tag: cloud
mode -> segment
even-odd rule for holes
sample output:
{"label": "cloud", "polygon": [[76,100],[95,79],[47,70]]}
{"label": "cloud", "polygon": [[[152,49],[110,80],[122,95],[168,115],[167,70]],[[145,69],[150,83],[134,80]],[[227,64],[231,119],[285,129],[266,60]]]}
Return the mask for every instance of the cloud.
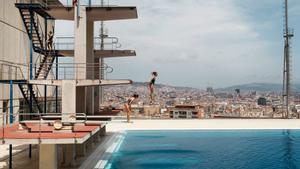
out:
{"label": "cloud", "polygon": [[[119,36],[123,49],[135,49],[138,54],[136,58],[120,59],[106,59],[108,63],[115,67],[115,73],[110,77],[115,78],[123,78],[128,76],[136,81],[142,81],[148,79],[148,75],[151,70],[158,70],[160,73],[160,82],[177,85],[185,85],[195,87],[205,87],[206,84],[212,83],[218,86],[223,86],[240,83],[260,81],[273,82],[281,83],[280,79],[282,66],[282,16],[279,15],[277,9],[282,9],[281,3],[267,0],[259,1],[255,3],[251,0],[241,1],[237,0],[135,0],[120,1],[114,0],[109,4],[128,5],[138,6],[139,20],[111,21],[105,23],[111,36]],[[297,5],[293,4],[293,10],[299,8],[299,2]],[[96,24],[96,32],[100,24]],[[259,3],[266,4],[261,6]]]}

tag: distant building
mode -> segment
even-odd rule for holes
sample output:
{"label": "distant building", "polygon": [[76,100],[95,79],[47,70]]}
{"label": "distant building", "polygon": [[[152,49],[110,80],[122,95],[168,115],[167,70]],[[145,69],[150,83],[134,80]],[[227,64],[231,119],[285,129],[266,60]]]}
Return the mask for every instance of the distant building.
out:
{"label": "distant building", "polygon": [[240,89],[235,89],[235,93],[238,95],[240,95]]}
{"label": "distant building", "polygon": [[204,118],[204,108],[202,106],[196,105],[176,105],[175,107],[169,108],[169,110],[170,118],[177,119],[191,119]]}
{"label": "distant building", "polygon": [[259,104],[257,105],[266,106],[267,104],[267,99],[262,97],[260,97],[257,102]]}
{"label": "distant building", "polygon": [[254,97],[255,95],[256,97],[257,92],[256,91],[252,91],[250,94],[250,96]]}
{"label": "distant building", "polygon": [[144,116],[152,117],[159,116],[160,114],[160,108],[161,110],[160,106],[144,106],[143,109],[144,107],[143,113],[144,111]]}
{"label": "distant building", "polygon": [[207,87],[206,92],[208,93],[212,93],[210,94],[214,93],[214,91],[212,87]]}

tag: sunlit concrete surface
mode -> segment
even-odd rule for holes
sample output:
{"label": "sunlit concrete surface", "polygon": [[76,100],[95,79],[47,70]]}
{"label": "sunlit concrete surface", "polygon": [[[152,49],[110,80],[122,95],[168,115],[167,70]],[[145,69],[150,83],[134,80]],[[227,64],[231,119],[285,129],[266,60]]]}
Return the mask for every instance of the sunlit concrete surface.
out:
{"label": "sunlit concrete surface", "polygon": [[300,120],[271,119],[210,119],[208,120],[132,120],[132,123],[127,123],[124,121],[116,122],[107,124],[107,132],[115,132],[129,130],[212,130],[216,130],[247,129],[300,129]]}
{"label": "sunlit concrete surface", "polygon": [[[38,158],[37,147],[33,145],[32,150],[32,156],[31,160],[28,156],[29,151],[28,150],[28,145],[13,145],[13,168],[16,169],[31,169],[38,168]],[[0,145],[0,156],[1,154],[0,163],[0,168],[3,169],[7,169],[9,168],[8,157],[9,152],[8,149],[8,145]]]}

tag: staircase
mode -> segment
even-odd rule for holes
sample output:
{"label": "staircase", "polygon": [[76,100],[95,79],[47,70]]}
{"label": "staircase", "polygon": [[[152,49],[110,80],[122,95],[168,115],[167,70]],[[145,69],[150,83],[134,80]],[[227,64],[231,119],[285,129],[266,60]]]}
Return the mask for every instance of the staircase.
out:
{"label": "staircase", "polygon": [[[36,17],[38,16],[32,11],[31,13],[29,9],[24,8],[20,8],[19,10],[24,24],[26,30],[29,36],[30,37],[28,38],[32,40],[33,50],[38,53],[42,52],[44,48],[43,41],[43,37],[42,33],[40,33],[38,20]],[[31,35],[31,30],[32,32],[32,38]],[[32,25],[31,27],[31,23],[32,21]],[[31,28],[32,26],[32,30]]]}
{"label": "staircase", "polygon": [[54,51],[52,52],[48,52],[47,54],[43,55],[42,60],[41,58],[40,64],[37,69],[35,73],[35,77],[33,78],[38,79],[47,79],[47,77],[52,68],[54,60],[55,60],[56,52]]}
{"label": "staircase", "polygon": [[[51,69],[56,56],[57,56],[57,52],[55,50],[51,51],[47,50],[47,49],[44,42],[44,36],[43,31],[40,25],[38,17],[38,14],[33,11],[30,11],[30,8],[19,8],[20,13],[27,32],[29,37],[32,41],[32,44],[34,52],[38,53],[42,55],[43,55],[38,66],[39,66],[36,70],[34,78],[37,79],[46,79]],[[32,36],[31,34],[32,31]]]}
{"label": "staircase", "polygon": [[[32,43],[32,48],[34,52],[40,54],[35,72],[34,79],[46,79],[50,72],[54,61],[57,56],[57,50],[47,50],[44,31],[40,21],[38,20],[41,18],[45,18],[52,19],[45,11],[45,4],[41,3],[42,4],[36,3],[16,3],[16,7],[18,8],[26,30],[28,36]],[[30,101],[33,105],[34,111],[43,112],[42,107],[38,104],[39,100],[38,101],[39,95],[37,87],[34,89],[32,85],[25,83],[20,83],[18,85],[25,100],[28,105],[30,105]],[[59,0],[51,0],[51,3],[59,3]],[[29,99],[31,94],[32,100]]]}
{"label": "staircase", "polygon": [[28,105],[30,105],[30,94],[32,95],[32,99],[33,107],[36,107],[37,109],[40,113],[42,112],[42,108],[41,107],[38,103],[38,93],[34,91],[32,85],[28,84],[24,84],[26,83],[22,84],[18,84],[18,85],[25,100]]}

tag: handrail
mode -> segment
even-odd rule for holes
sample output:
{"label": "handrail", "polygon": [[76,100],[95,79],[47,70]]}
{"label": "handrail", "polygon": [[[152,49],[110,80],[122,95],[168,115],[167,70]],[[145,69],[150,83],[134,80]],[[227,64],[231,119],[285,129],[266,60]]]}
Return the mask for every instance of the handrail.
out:
{"label": "handrail", "polygon": [[[20,0],[16,0],[16,3],[21,3],[28,4],[32,3],[33,4],[38,4],[42,5],[42,6],[47,8],[48,7],[58,7],[62,6],[67,7],[73,7],[72,0],[66,0],[62,1],[60,0],[59,3],[52,3],[48,1],[50,0]],[[100,0],[99,1],[95,1],[91,0],[91,2],[90,3],[85,0],[77,0],[80,1],[80,5],[84,5],[88,7],[95,6],[100,6],[98,7],[105,6],[114,6],[110,4],[109,0],[106,1],[108,2],[104,4],[106,5],[101,5],[101,4]],[[98,2],[100,3],[97,3]]]}
{"label": "handrail", "polygon": [[36,3],[40,4],[45,7],[47,6],[47,2],[46,4],[43,0],[16,0],[16,3],[24,3],[25,4]]}
{"label": "handrail", "polygon": [[[7,79],[5,80],[24,80],[25,78],[25,77],[21,68],[19,68],[21,67],[16,65],[22,65],[20,64],[16,64],[8,61],[0,60],[0,80],[4,80],[3,77],[3,73],[8,73],[9,75],[7,76],[11,79]],[[13,69],[11,68],[15,69],[15,78],[13,78],[11,77],[11,73],[13,73],[11,69]],[[8,72],[6,72],[2,69],[5,69],[2,67],[7,66],[8,68]],[[18,77],[18,71],[20,72],[20,77],[21,75],[20,79]],[[24,66],[23,64],[22,66]],[[1,63],[2,62],[4,63]]]}
{"label": "handrail", "polygon": [[[57,49],[62,50],[74,49],[74,37],[56,37],[53,46],[56,46]],[[121,43],[119,43],[119,39],[116,37],[105,37],[104,40],[108,40],[108,43],[107,41],[103,43],[105,47],[106,46],[109,46],[111,50],[117,49],[122,47]],[[96,49],[100,50],[101,42],[101,37],[94,37],[94,49]]]}
{"label": "handrail", "polygon": [[[83,73],[90,74],[98,75],[100,72],[100,70],[106,71],[106,74],[111,73],[113,72],[113,68],[110,66],[106,64],[103,66],[102,66],[98,63],[58,63],[60,64],[52,63],[44,63],[45,66],[50,65],[51,65],[54,70],[58,65],[58,80],[66,79],[73,80],[80,80],[79,75]],[[99,70],[99,72],[94,70],[97,69]],[[53,81],[54,79],[54,75],[52,79]]]}
{"label": "handrail", "polygon": [[[42,26],[41,26],[39,17],[37,14],[33,16],[36,18],[37,22],[37,27],[38,31],[37,29],[38,32],[36,33],[40,33],[41,39],[41,44],[42,42],[41,47],[47,48],[44,43],[45,36],[44,33]],[[39,30],[40,28],[40,32]]]}
{"label": "handrail", "polygon": [[114,68],[110,66],[105,63],[104,62],[104,67],[102,68],[105,68],[101,70],[104,71],[105,71],[105,75],[104,79],[108,79],[108,74],[112,73],[114,69],[112,69]]}
{"label": "handrail", "polygon": [[[105,71],[106,75],[113,72],[113,67],[109,66],[110,65],[105,64],[102,66],[98,63],[60,63],[58,64],[54,63],[44,63],[43,62],[44,66],[52,65],[53,68],[56,68],[56,66],[60,66],[58,68],[59,73],[58,71],[59,78],[57,79],[70,79],[70,80],[74,79],[74,80],[78,79],[78,73],[85,73],[83,72],[89,73],[93,73],[96,75],[101,72],[95,71],[94,72],[94,68]],[[2,60],[0,60],[0,80],[25,80],[29,78],[25,78],[23,70],[26,69],[25,70],[29,72],[29,65],[31,64],[12,64],[11,62],[7,62],[1,63]],[[35,69],[42,63],[38,64],[35,63],[33,67]],[[53,74],[53,76],[49,79],[54,79],[54,75],[53,69],[49,72]],[[15,72],[14,77],[9,73]],[[8,71],[12,69],[17,70],[15,71]],[[22,70],[21,66],[25,67]],[[9,69],[6,72],[5,69]],[[5,76],[8,79],[4,79]],[[28,72],[27,75],[29,74]]]}

